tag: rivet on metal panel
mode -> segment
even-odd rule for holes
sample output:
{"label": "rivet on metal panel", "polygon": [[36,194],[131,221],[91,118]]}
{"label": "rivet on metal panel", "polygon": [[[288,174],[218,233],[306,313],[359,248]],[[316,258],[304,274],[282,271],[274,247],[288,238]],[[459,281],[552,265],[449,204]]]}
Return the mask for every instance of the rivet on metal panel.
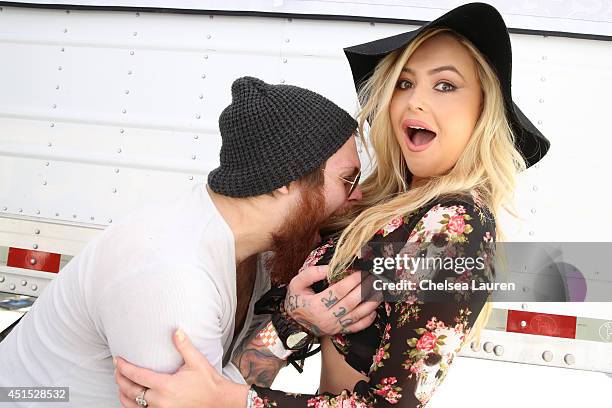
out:
{"label": "rivet on metal panel", "polygon": [[31,265],[36,265],[37,262],[35,258],[31,258],[29,262],[30,262]]}
{"label": "rivet on metal panel", "polygon": [[374,27],[376,25],[374,24],[376,23],[372,22],[371,21],[370,26]]}
{"label": "rivet on metal panel", "polygon": [[198,140],[197,139],[200,137],[198,135],[194,135],[194,139]]}
{"label": "rivet on metal panel", "polygon": [[122,113],[124,114],[128,111],[126,109],[122,109]]}
{"label": "rivet on metal panel", "polygon": [[96,217],[92,216],[90,218],[91,221],[95,220],[95,218]]}
{"label": "rivet on metal panel", "polygon": [[533,192],[538,191],[538,187],[534,185],[532,188],[532,190],[535,191]]}
{"label": "rivet on metal panel", "polygon": [[36,210],[36,214],[39,215],[40,214],[40,210]]}
{"label": "rivet on metal panel", "polygon": [[48,167],[50,163],[47,161],[43,164]]}
{"label": "rivet on metal panel", "polygon": [[539,103],[544,103],[544,99],[542,98],[540,98],[539,101]]}
{"label": "rivet on metal panel", "polygon": [[280,82],[284,84],[286,82],[285,79],[281,79],[281,81]]}
{"label": "rivet on metal panel", "polygon": [[194,160],[196,159],[196,155],[192,155],[191,159],[192,157],[192,160]]}
{"label": "rivet on metal panel", "polygon": [[543,121],[542,123],[542,120],[539,120],[537,121],[538,125],[542,125]]}
{"label": "rivet on metal panel", "polygon": [[287,37],[285,40],[286,43],[289,43],[290,41],[289,37],[288,39]]}
{"label": "rivet on metal panel", "polygon": [[544,351],[542,355],[543,360],[547,362],[548,362],[552,361],[553,357],[553,353],[550,351]]}
{"label": "rivet on metal panel", "polygon": [[21,282],[21,286],[27,286],[27,282],[26,280],[22,280]]}
{"label": "rivet on metal panel", "polygon": [[133,71],[131,70],[129,70],[127,74],[130,75],[132,75]]}
{"label": "rivet on metal panel", "polygon": [[204,97],[203,93],[202,95],[201,93],[199,96],[199,99],[203,99]]}
{"label": "rivet on metal panel", "polygon": [[54,123],[50,123],[50,127],[52,128],[56,125]]}
{"label": "rivet on metal panel", "polygon": [[61,70],[63,69],[62,66],[58,66],[58,70],[62,71]]}
{"label": "rivet on metal panel", "polygon": [[564,360],[566,364],[571,365],[575,364],[575,359],[574,355],[570,354],[566,354],[568,355],[565,355]]}
{"label": "rivet on metal panel", "polygon": [[527,322],[523,320],[523,321],[520,322],[520,326],[523,328],[527,327]]}
{"label": "rivet on metal panel", "polygon": [[195,115],[196,119],[200,119],[201,117],[201,115],[200,114],[196,114],[196,117]]}
{"label": "rivet on metal panel", "polygon": [[115,188],[113,188],[112,191],[112,193],[117,193],[117,189]]}
{"label": "rivet on metal panel", "polygon": [[207,39],[211,39],[212,37],[209,33],[206,37]]}
{"label": "rivet on metal panel", "polygon": [[57,84],[55,89],[58,90],[60,89],[60,86],[58,85]]}
{"label": "rivet on metal panel", "polygon": [[137,32],[133,32],[133,36],[137,36],[139,34]]}
{"label": "rivet on metal panel", "polygon": [[189,180],[193,180],[195,178],[193,176],[189,176]]}
{"label": "rivet on metal panel", "polygon": [[6,280],[5,279],[4,277],[0,277],[0,283],[2,283]]}
{"label": "rivet on metal panel", "polygon": [[120,149],[119,147],[117,150],[117,153],[121,153],[122,151],[121,147]]}
{"label": "rivet on metal panel", "polygon": [[53,104],[52,107],[54,109],[58,108],[57,107],[57,104]]}
{"label": "rivet on metal panel", "polygon": [[535,234],[535,232],[533,231],[529,231],[529,236],[534,236]]}
{"label": "rivet on metal panel", "polygon": [[532,208],[531,211],[532,214],[535,214],[536,213],[536,209],[534,208]]}
{"label": "rivet on metal panel", "polygon": [[483,346],[484,351],[488,353],[489,353],[493,350],[494,346],[493,343],[489,342],[485,342]]}
{"label": "rivet on metal panel", "polygon": [[35,229],[34,232],[34,234],[39,235],[40,234],[40,230],[39,229]]}
{"label": "rivet on metal panel", "polygon": [[500,356],[503,355],[504,351],[504,350],[503,346],[499,345],[495,346],[493,351],[496,356]]}
{"label": "rivet on metal panel", "polygon": [[31,288],[33,291],[37,291],[38,287],[36,284],[33,284],[31,287]]}
{"label": "rivet on metal panel", "polygon": [[42,185],[47,185],[47,181],[45,180],[43,180],[42,183]]}
{"label": "rivet on metal panel", "polygon": [[18,212],[22,213],[20,212],[23,212],[23,210],[24,209],[20,208],[19,207]]}
{"label": "rivet on metal panel", "polygon": [[285,58],[283,59],[283,63],[287,63],[288,60]]}
{"label": "rivet on metal panel", "polygon": [[122,135],[124,133],[124,129],[121,128],[119,131]]}
{"label": "rivet on metal panel", "polygon": [[65,47],[61,47],[60,51],[63,52],[65,52]]}
{"label": "rivet on metal panel", "polygon": [[60,215],[59,212],[56,212],[55,215],[57,217],[61,216]]}
{"label": "rivet on metal panel", "polygon": [[125,94],[129,94],[130,91],[129,90],[125,90],[124,92]]}
{"label": "rivet on metal panel", "polygon": [[114,171],[115,173],[119,173],[121,171],[117,168],[115,168]]}
{"label": "rivet on metal panel", "polygon": [[472,351],[477,352],[480,350],[480,345],[478,344],[474,341],[473,343],[472,341],[470,347]]}
{"label": "rivet on metal panel", "polygon": [[12,283],[9,287],[10,290],[15,290],[16,288],[17,287],[13,284]]}
{"label": "rivet on metal panel", "polygon": [[32,247],[34,249],[38,249],[38,244],[33,244]]}
{"label": "rivet on metal panel", "polygon": [[75,214],[72,215],[73,218],[77,218],[77,215]]}
{"label": "rivet on metal panel", "polygon": [[546,80],[547,79],[543,76],[540,78],[541,82],[545,82]]}
{"label": "rivet on metal panel", "polygon": [[542,60],[547,60],[547,56],[545,54],[543,57],[542,55]]}
{"label": "rivet on metal panel", "polygon": [[7,211],[7,207],[5,205],[3,208],[3,211]]}
{"label": "rivet on metal panel", "polygon": [[134,51],[130,51],[130,55],[134,56],[133,55],[135,54]]}
{"label": "rivet on metal panel", "polygon": [[206,77],[206,74],[202,74],[201,77],[203,79],[207,78]]}
{"label": "rivet on metal panel", "polygon": [[112,223],[112,219],[109,218],[107,222],[110,223]]}
{"label": "rivet on metal panel", "polygon": [[65,33],[69,32],[68,31],[68,29],[66,28],[62,31]]}
{"label": "rivet on metal panel", "polygon": [[208,55],[204,55],[204,59],[208,59]]}

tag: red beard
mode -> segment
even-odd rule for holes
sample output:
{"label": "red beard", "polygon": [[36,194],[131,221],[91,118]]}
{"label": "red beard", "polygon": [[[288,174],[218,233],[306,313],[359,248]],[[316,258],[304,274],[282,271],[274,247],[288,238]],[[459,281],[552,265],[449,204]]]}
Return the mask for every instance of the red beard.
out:
{"label": "red beard", "polygon": [[323,189],[321,187],[308,191],[302,191],[300,200],[292,212],[287,218],[280,231],[272,235],[272,246],[273,256],[267,260],[267,264],[272,282],[276,284],[288,284],[302,266],[306,258],[316,244],[316,240],[321,225],[325,219],[325,201]]}

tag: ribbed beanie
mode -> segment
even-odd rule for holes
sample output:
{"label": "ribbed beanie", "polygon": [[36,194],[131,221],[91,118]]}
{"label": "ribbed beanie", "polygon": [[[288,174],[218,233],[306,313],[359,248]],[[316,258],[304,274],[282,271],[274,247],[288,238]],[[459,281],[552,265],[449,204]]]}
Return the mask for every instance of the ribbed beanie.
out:
{"label": "ribbed beanie", "polygon": [[224,109],[219,118],[222,143],[220,154],[220,166],[209,173],[208,184],[212,190],[220,194],[233,197],[246,197],[259,195],[270,192],[302,177],[323,165],[349,138],[357,128],[357,123],[348,113],[326,98],[312,91],[292,85],[272,85],[252,77],[241,77],[232,84],[232,103]]}

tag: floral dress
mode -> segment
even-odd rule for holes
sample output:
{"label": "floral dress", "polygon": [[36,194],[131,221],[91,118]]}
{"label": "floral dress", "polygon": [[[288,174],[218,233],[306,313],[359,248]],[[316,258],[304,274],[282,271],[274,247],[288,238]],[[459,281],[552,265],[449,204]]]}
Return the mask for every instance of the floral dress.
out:
{"label": "floral dress", "polygon": [[[332,342],[351,367],[367,376],[370,380],[357,382],[352,392],[346,390],[338,396],[325,393],[316,395],[290,394],[252,385],[257,394],[251,403],[255,407],[308,407],[321,408],[344,407],[424,407],[446,376],[450,366],[463,344],[465,338],[486,302],[489,292],[472,290],[444,290],[445,297],[436,297],[434,302],[417,291],[405,291],[393,301],[385,301],[378,307],[375,322],[363,331],[351,334],[339,334],[331,338]],[[366,269],[365,265],[377,256],[393,257],[399,253],[415,258],[433,250],[442,250],[446,256],[457,261],[460,257],[484,260],[478,267],[464,268],[462,274],[420,267],[394,269],[395,276],[422,279],[429,277],[433,281],[445,280],[457,283],[472,281],[479,283],[492,281],[495,232],[495,222],[489,210],[473,196],[442,198],[412,213],[392,217],[388,224],[381,228],[364,248],[350,270]],[[329,263],[334,251],[335,242],[331,240],[312,252],[304,266]]]}

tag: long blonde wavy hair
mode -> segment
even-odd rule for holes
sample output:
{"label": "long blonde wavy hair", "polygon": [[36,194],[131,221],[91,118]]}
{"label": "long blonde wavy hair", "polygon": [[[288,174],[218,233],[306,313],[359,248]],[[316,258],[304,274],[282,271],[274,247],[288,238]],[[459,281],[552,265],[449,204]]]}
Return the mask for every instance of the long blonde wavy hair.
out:
{"label": "long blonde wavy hair", "polygon": [[[513,213],[510,205],[515,185],[516,174],[525,168],[524,160],[514,143],[514,136],[505,114],[505,108],[498,77],[485,58],[470,41],[448,28],[435,28],[422,33],[405,48],[394,51],[378,63],[372,75],[360,89],[359,98],[362,108],[358,116],[360,134],[365,134],[366,123],[370,124],[369,141],[374,153],[372,157],[373,171],[360,186],[363,194],[363,199],[355,205],[348,214],[334,220],[328,227],[333,230],[344,229],[340,236],[335,253],[330,263],[329,280],[333,281],[344,274],[361,249],[379,229],[395,216],[407,214],[444,195],[463,194],[473,191],[497,219],[500,210],[506,209]],[[465,149],[455,165],[445,174],[433,177],[419,187],[409,188],[407,179],[411,176],[394,134],[389,115],[389,105],[402,69],[410,57],[423,42],[439,33],[450,33],[470,52],[475,61],[483,97],[481,113]],[[492,306],[487,301],[465,342],[469,342],[481,332],[491,314]],[[497,236],[499,241],[501,233],[498,227]]]}

